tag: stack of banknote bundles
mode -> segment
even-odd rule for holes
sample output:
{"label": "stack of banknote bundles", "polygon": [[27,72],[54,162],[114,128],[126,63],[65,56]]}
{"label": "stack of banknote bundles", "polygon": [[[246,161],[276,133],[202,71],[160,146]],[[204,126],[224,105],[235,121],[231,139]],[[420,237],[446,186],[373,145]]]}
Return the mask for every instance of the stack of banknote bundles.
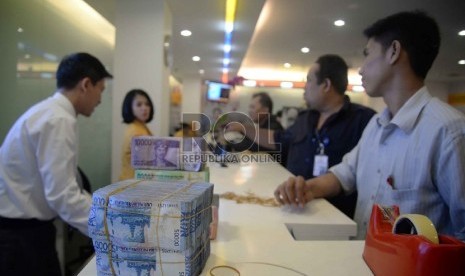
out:
{"label": "stack of banknote bundles", "polygon": [[213,185],[205,182],[162,182],[146,180],[127,180],[107,186],[96,191],[93,195],[93,203],[89,217],[89,234],[93,240],[96,255],[98,275],[122,275],[126,276],[135,275],[198,275],[202,270],[210,253],[209,227],[212,220],[212,213],[211,208],[213,193]]}
{"label": "stack of banknote bundles", "polygon": [[197,182],[195,181],[204,182],[209,182],[209,170],[208,166],[204,166],[206,167],[201,171],[193,171],[171,170],[151,170],[139,169],[135,170],[135,179],[142,180],[168,181],[182,181],[184,180],[192,182]]}
{"label": "stack of banknote bundles", "polygon": [[204,167],[205,160],[202,160],[201,140],[192,138],[170,137],[139,136],[132,139],[131,150],[131,164],[134,169],[165,170],[197,171],[201,171]]}

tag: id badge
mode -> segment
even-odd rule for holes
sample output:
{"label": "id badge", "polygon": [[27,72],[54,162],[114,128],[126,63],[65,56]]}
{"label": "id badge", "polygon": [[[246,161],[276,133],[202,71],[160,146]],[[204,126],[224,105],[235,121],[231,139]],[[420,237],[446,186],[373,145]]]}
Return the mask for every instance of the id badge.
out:
{"label": "id badge", "polygon": [[319,154],[314,156],[314,161],[313,174],[314,176],[318,176],[326,173],[328,169],[328,156],[323,154]]}

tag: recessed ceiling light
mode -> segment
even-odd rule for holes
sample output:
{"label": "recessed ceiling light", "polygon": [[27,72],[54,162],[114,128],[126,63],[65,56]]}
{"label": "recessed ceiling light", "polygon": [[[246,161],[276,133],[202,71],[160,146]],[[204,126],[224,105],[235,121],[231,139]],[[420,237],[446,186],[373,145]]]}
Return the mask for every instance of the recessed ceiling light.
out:
{"label": "recessed ceiling light", "polygon": [[54,74],[45,72],[41,72],[43,73],[40,73],[40,77],[44,79],[52,79],[54,76]]}
{"label": "recessed ceiling light", "polygon": [[463,65],[465,65],[465,60],[460,60],[459,59],[458,64]]}
{"label": "recessed ceiling light", "polygon": [[301,52],[303,53],[307,53],[311,50],[307,47],[303,47],[302,49],[301,47]]}
{"label": "recessed ceiling light", "polygon": [[244,80],[243,83],[244,86],[249,87],[256,87],[257,83],[255,80]]}
{"label": "recessed ceiling light", "polygon": [[458,35],[463,36],[465,36],[465,30],[461,30],[458,34]]}
{"label": "recessed ceiling light", "polygon": [[228,65],[230,63],[230,59],[226,58],[224,58],[223,61],[223,65]]}
{"label": "recessed ceiling light", "polygon": [[290,68],[291,66],[291,64],[289,63],[284,63],[284,67],[286,68]]}
{"label": "recessed ceiling light", "polygon": [[225,25],[225,32],[227,33],[231,33],[234,29],[234,23],[232,22],[226,22]]}
{"label": "recessed ceiling light", "polygon": [[193,55],[192,60],[198,62],[196,61],[200,61],[200,57],[198,56],[194,56]]}
{"label": "recessed ceiling light", "polygon": [[200,69],[199,72],[199,74],[203,74],[202,75],[206,72],[202,69]]}
{"label": "recessed ceiling light", "polygon": [[24,31],[20,26],[17,30],[17,32],[22,33]]}
{"label": "recessed ceiling light", "polygon": [[191,36],[192,32],[188,30],[182,30],[180,33],[181,35],[186,37]]}
{"label": "recessed ceiling light", "polygon": [[360,85],[353,85],[352,87],[352,91],[355,92],[362,92],[364,91],[364,87]]}
{"label": "recessed ceiling light", "polygon": [[281,82],[280,85],[281,88],[291,88],[293,87],[293,83],[291,82]]}
{"label": "recessed ceiling light", "polygon": [[224,52],[227,53],[231,51],[231,45],[227,44],[226,43],[223,47]]}
{"label": "recessed ceiling light", "polygon": [[335,22],[334,20],[334,25],[337,26],[344,26],[345,25],[345,21],[343,20],[336,20]]}
{"label": "recessed ceiling light", "polygon": [[43,57],[48,60],[56,62],[60,59],[55,55],[48,53],[43,53]]}

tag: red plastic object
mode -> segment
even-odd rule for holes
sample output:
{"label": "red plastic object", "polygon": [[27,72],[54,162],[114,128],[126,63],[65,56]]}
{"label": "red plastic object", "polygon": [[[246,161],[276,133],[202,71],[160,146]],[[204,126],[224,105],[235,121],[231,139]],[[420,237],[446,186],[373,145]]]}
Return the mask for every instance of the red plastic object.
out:
{"label": "red plastic object", "polygon": [[[378,205],[374,205],[372,211],[369,227],[367,233],[363,255],[365,261],[373,273],[377,276],[390,276],[394,275],[399,276],[435,276],[439,275],[452,276],[465,276],[465,243],[452,237],[443,235],[439,235],[439,244],[433,244],[425,238],[418,235],[396,234],[392,234],[392,221],[385,217],[381,209]],[[393,206],[395,215],[399,216],[399,210],[397,206]]]}

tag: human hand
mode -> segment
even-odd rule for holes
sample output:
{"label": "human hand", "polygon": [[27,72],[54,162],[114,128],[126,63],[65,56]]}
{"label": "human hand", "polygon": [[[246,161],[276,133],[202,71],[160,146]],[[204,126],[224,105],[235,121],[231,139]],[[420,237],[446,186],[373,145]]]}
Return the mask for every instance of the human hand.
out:
{"label": "human hand", "polygon": [[314,197],[312,192],[310,190],[309,186],[306,182],[302,176],[298,176],[296,177],[291,177],[276,188],[274,195],[276,199],[280,204],[285,205],[291,204],[303,208],[307,202],[311,201]]}

